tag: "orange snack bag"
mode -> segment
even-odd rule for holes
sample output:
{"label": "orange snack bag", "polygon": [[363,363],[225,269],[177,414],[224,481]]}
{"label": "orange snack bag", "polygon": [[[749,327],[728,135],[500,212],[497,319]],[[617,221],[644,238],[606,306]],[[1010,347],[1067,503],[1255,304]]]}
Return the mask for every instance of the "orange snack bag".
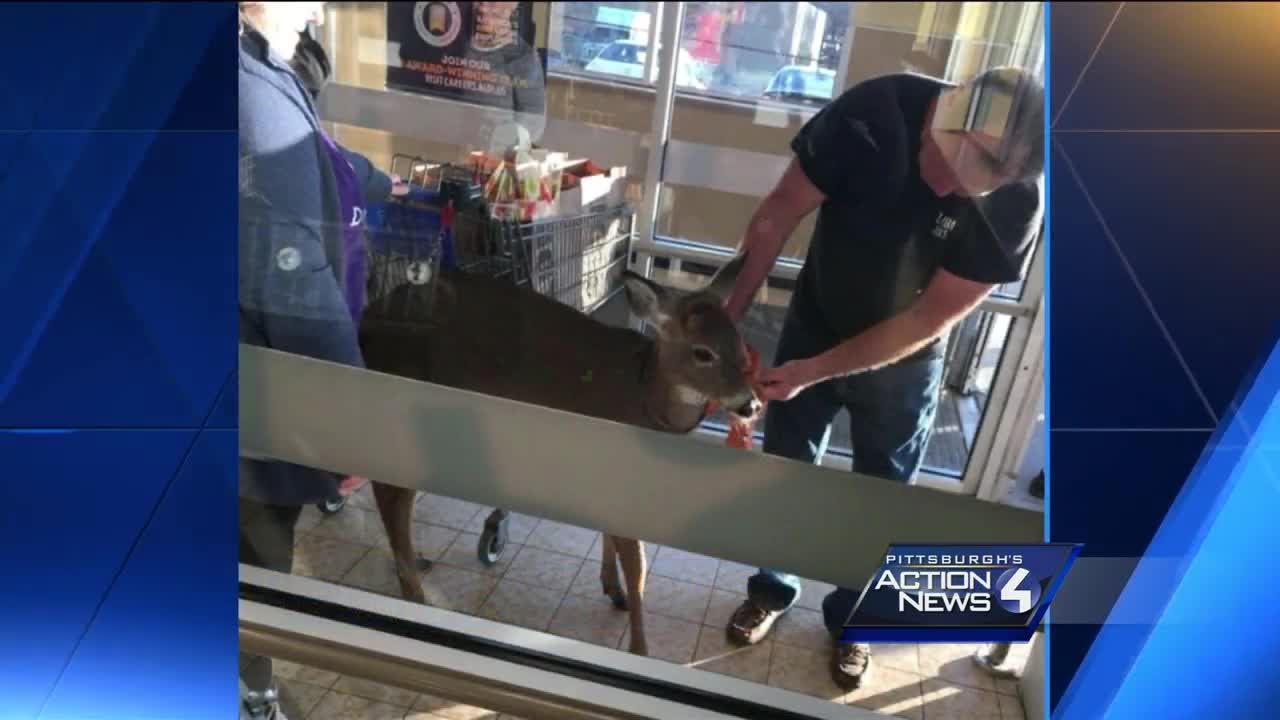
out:
{"label": "orange snack bag", "polygon": [[[753,436],[755,417],[744,422],[731,415],[729,430],[726,437],[726,447],[749,450],[753,448]],[[758,353],[744,342],[744,351],[747,357],[747,362],[744,368],[744,375],[754,379],[759,370],[759,358]],[[709,403],[708,412],[712,411],[715,407],[715,403]]]}

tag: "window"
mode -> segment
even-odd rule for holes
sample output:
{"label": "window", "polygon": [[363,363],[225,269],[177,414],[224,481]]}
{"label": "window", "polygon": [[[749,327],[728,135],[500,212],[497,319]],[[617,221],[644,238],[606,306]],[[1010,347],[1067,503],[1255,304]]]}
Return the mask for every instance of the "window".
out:
{"label": "window", "polygon": [[597,58],[611,61],[629,63],[642,63],[641,55],[644,51],[636,46],[628,43],[615,42],[607,47]]}
{"label": "window", "polygon": [[849,21],[847,3],[823,3],[838,10],[827,11],[812,3],[740,2],[692,2],[688,4],[680,42],[688,55],[680,61],[691,65],[691,74],[710,94],[753,100],[763,98],[810,104],[820,99],[831,100]]}
{"label": "window", "polygon": [[763,94],[768,99],[809,103],[821,105],[833,99],[835,80],[836,75],[834,71],[815,68],[811,69],[789,66],[780,71],[773,79]]}
{"label": "window", "polygon": [[637,79],[643,78],[643,71],[633,74],[618,72],[609,68],[588,70],[588,66],[597,59],[613,62],[638,63],[642,66],[644,61],[635,51],[635,47],[647,48],[653,15],[653,3],[635,2],[576,2],[572,3],[553,3],[550,12],[549,45],[549,70],[565,73],[578,71],[599,72]]}
{"label": "window", "polygon": [[[676,83],[679,91],[755,101],[762,99],[804,105],[822,104],[833,96],[849,24],[847,3],[823,3],[839,10],[825,10],[812,3],[752,2],[688,2],[681,34]],[[652,3],[577,3],[555,3],[551,9],[549,69],[558,73],[608,76],[651,84],[657,80],[658,68],[646,60],[647,51],[658,8]]]}

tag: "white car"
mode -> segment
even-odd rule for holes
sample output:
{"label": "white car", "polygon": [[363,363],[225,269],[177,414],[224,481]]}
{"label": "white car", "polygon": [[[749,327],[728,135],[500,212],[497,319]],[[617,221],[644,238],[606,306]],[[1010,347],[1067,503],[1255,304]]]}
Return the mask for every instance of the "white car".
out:
{"label": "white car", "polygon": [[811,66],[802,66],[788,65],[778,70],[762,95],[766,98],[779,101],[787,101],[818,105],[823,105],[834,99],[836,72]]}
{"label": "white car", "polygon": [[[642,80],[648,48],[645,44],[629,40],[613,42],[603,49],[584,69],[589,72]],[[679,86],[705,90],[704,85],[696,80],[693,73],[694,61],[685,49],[680,49],[676,81]]]}

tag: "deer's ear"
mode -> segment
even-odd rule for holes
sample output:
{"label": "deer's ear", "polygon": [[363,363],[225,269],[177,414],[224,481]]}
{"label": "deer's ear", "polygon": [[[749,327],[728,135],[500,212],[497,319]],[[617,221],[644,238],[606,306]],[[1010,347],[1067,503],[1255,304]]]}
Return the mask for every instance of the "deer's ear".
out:
{"label": "deer's ear", "polygon": [[633,313],[640,319],[659,324],[665,321],[668,315],[666,309],[668,293],[665,289],[646,278],[627,269],[623,275],[624,285],[628,302]]}
{"label": "deer's ear", "polygon": [[738,276],[745,262],[746,254],[739,254],[723,266],[713,277],[705,290],[717,296],[723,301],[728,300],[734,288]]}

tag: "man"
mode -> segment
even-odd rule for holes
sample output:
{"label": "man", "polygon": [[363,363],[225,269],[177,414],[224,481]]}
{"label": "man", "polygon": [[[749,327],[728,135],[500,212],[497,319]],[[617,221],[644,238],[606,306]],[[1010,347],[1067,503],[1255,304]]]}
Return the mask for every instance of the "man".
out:
{"label": "man", "polygon": [[[762,373],[763,398],[772,401],[765,419],[765,452],[797,460],[820,463],[836,412],[849,410],[854,472],[909,483],[919,467],[935,415],[947,330],[977,307],[995,286],[1020,280],[1042,219],[1043,91],[1037,80],[1012,67],[987,71],[961,87],[912,73],[870,79],[848,90],[806,124],[792,142],[793,159],[779,182],[755,212],[742,245],[745,263],[726,309],[740,320],[801,218],[820,209],[809,251],[795,289],[772,368]],[[757,644],[800,596],[797,577],[763,568],[748,581],[748,598],[729,621],[728,635],[739,644]],[[862,644],[839,644],[834,655],[833,678],[846,689],[858,688],[870,667],[870,647]],[[824,624],[837,638],[860,592],[840,587],[823,600]],[[860,509],[850,508],[851,523]]]}

